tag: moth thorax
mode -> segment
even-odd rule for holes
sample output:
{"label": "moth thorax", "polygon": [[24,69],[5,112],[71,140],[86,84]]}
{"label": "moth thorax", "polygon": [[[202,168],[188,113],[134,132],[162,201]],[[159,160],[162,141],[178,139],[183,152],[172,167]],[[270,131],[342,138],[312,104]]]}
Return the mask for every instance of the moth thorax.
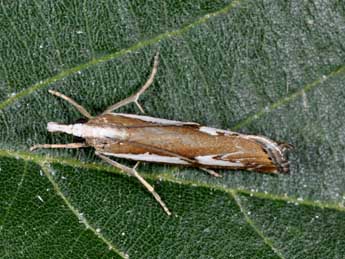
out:
{"label": "moth thorax", "polygon": [[105,127],[83,124],[79,124],[81,123],[66,125],[53,122],[49,122],[47,126],[47,130],[50,132],[61,132],[84,138],[107,138],[122,139],[126,139],[128,135],[125,129],[121,129],[114,127]]}

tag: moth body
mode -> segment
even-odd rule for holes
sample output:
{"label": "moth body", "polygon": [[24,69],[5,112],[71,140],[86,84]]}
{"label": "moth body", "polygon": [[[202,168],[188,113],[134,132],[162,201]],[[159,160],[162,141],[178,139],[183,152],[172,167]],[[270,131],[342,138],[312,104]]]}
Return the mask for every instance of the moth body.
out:
{"label": "moth body", "polygon": [[136,170],[138,163],[132,168],[122,165],[109,157],[116,157],[140,161],[162,163],[197,167],[214,176],[220,177],[221,175],[207,168],[236,169],[252,170],[264,173],[287,173],[289,169],[289,164],[285,155],[285,151],[292,146],[285,144],[281,144],[262,136],[247,135],[200,125],[193,122],[183,122],[133,114],[113,113],[116,109],[133,102],[144,113],[143,109],[138,100],[141,94],[145,92],[152,83],[158,67],[158,51],[154,59],[154,64],[150,76],[144,85],[134,94],[107,108],[101,115],[94,117],[82,106],[69,97],[49,89],[50,93],[65,100],[75,107],[78,111],[88,119],[86,123],[64,124],[49,122],[46,129],[50,132],[62,132],[86,139],[84,143],[50,144],[40,144],[32,146],[31,150],[39,148],[76,148],[93,147],[96,155],[104,161],[134,177],[149,191],[167,214],[171,216],[171,212],[155,190]]}
{"label": "moth body", "polygon": [[199,123],[174,121],[146,116],[118,113],[110,113],[95,117],[84,124],[76,124],[66,125],[49,122],[48,131],[54,132],[58,131],[85,138],[86,144],[109,156],[129,159],[139,161],[174,164],[207,168],[238,169],[254,170],[259,172],[274,173],[288,171],[288,163],[279,144],[265,137],[248,135],[199,125]]}

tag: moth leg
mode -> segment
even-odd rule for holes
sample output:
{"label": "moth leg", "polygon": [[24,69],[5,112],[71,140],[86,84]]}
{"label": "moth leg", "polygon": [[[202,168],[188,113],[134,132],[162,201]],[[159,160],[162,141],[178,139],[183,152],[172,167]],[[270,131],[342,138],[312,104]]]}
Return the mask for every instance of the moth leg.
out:
{"label": "moth leg", "polygon": [[158,50],[154,58],[154,62],[151,74],[146,82],[137,92],[130,96],[107,108],[102,114],[106,114],[111,112],[123,106],[131,103],[134,102],[142,113],[145,113],[144,110],[138,101],[140,95],[144,93],[152,83],[157,72],[159,61],[159,52]]}
{"label": "moth leg", "polygon": [[140,162],[141,161],[137,161],[133,168],[135,171],[138,166],[139,166]]}
{"label": "moth leg", "polygon": [[213,170],[201,167],[198,168],[200,169],[215,177],[221,177],[223,176],[219,174]]}
{"label": "moth leg", "polygon": [[54,95],[63,99],[69,103],[77,109],[80,113],[86,117],[86,118],[91,119],[93,118],[91,114],[82,106],[76,102],[71,98],[59,92],[53,90],[49,90],[47,91],[53,95]]}
{"label": "moth leg", "polygon": [[161,206],[165,212],[169,215],[171,215],[170,211],[162,200],[158,194],[150,184],[141,176],[140,175],[135,169],[137,165],[133,168],[128,167],[117,162],[109,158],[101,153],[96,151],[95,154],[106,162],[119,169],[120,169],[128,174],[128,175],[136,177],[144,186],[154,197],[156,200]]}
{"label": "moth leg", "polygon": [[31,151],[42,148],[46,149],[50,148],[51,149],[61,148],[72,149],[76,149],[78,148],[89,147],[85,144],[87,143],[69,143],[67,144],[38,144],[31,147],[30,146],[30,151]]}

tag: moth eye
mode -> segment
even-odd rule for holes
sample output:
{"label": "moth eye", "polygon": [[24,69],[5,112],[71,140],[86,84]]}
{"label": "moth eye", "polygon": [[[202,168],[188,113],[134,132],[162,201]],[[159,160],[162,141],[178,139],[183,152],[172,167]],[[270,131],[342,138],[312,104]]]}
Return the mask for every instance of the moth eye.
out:
{"label": "moth eye", "polygon": [[87,122],[88,120],[85,118],[80,118],[73,122],[73,124],[74,124],[78,123],[83,124]]}
{"label": "moth eye", "polygon": [[75,136],[73,136],[73,142],[76,143],[84,143],[85,141],[83,138]]}

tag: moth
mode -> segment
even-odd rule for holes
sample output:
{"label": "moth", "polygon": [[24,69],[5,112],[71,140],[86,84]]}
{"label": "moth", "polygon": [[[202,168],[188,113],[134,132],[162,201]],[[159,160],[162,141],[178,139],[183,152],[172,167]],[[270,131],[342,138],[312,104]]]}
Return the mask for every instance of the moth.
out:
{"label": "moth", "polygon": [[[83,143],[53,144],[40,144],[32,146],[31,150],[42,148],[76,148],[93,147],[97,156],[111,165],[137,178],[154,197],[168,215],[172,215],[170,211],[153,187],[137,171],[137,167],[140,161],[171,164],[196,167],[207,172],[212,175],[219,177],[220,175],[211,169],[236,169],[251,170],[264,173],[287,173],[289,169],[289,163],[284,152],[292,146],[288,144],[275,142],[267,137],[243,134],[226,130],[203,126],[194,122],[184,122],[151,117],[142,115],[119,113],[113,113],[116,109],[134,102],[143,114],[144,110],[137,100],[145,92],[152,83],[157,72],[159,60],[159,55],[157,51],[151,73],[147,81],[136,93],[109,107],[101,114],[94,117],[82,106],[72,99],[56,91],[49,90],[50,93],[65,100],[72,105],[83,115],[88,119],[86,123],[65,124],[54,122],[49,122],[46,129],[50,132],[60,132],[70,134],[84,139]],[[123,158],[137,161],[136,165],[132,168],[117,162],[112,158]]]}

